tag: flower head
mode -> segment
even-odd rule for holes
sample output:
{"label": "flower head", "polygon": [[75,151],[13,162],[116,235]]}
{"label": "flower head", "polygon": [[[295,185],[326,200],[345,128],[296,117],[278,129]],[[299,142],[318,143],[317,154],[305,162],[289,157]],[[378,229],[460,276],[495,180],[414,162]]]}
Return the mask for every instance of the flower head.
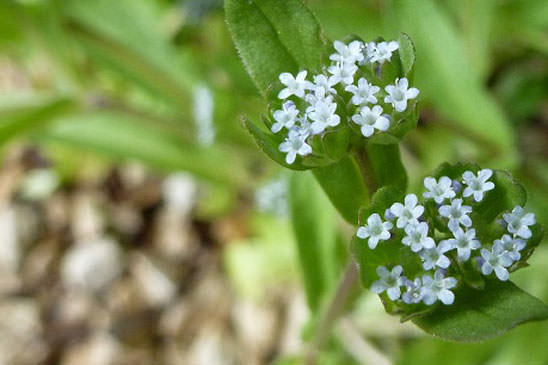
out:
{"label": "flower head", "polygon": [[501,238],[494,241],[494,245],[497,245],[501,247],[503,251],[505,251],[512,260],[516,261],[520,259],[521,255],[520,251],[526,246],[526,242],[522,239],[514,238],[507,234],[504,234]]}
{"label": "flower head", "polygon": [[414,304],[418,303],[423,299],[422,288],[422,283],[419,278],[415,278],[414,281],[408,280],[410,279],[405,280],[404,284],[406,288],[406,292],[402,294],[402,299],[404,303],[409,304]]}
{"label": "flower head", "polygon": [[[376,44],[374,48],[368,49],[369,61],[374,62],[384,63],[385,61],[389,61],[391,57],[393,52],[399,48],[398,42],[394,41],[387,42],[383,41]],[[369,54],[369,50],[371,53]]]}
{"label": "flower head", "polygon": [[424,198],[429,199],[433,199],[437,204],[441,204],[445,199],[451,199],[455,197],[455,192],[452,188],[452,180],[445,176],[441,176],[438,181],[432,177],[426,177],[424,180],[424,186],[428,191],[423,193]]}
{"label": "flower head", "polygon": [[390,272],[386,267],[382,266],[377,267],[376,271],[379,277],[379,279],[372,284],[371,289],[375,293],[379,294],[385,291],[387,292],[388,296],[391,300],[398,300],[401,294],[400,287],[403,285],[404,277],[401,276],[403,270],[401,265],[399,265],[394,267]]}
{"label": "flower head", "polygon": [[375,129],[382,131],[387,131],[390,125],[390,122],[387,117],[382,115],[383,111],[382,106],[376,105],[371,108],[365,106],[360,109],[360,114],[356,114],[352,116],[352,121],[357,124],[361,126],[361,131],[362,135],[366,137],[370,137],[374,133]]}
{"label": "flower head", "polygon": [[395,110],[399,112],[405,111],[407,107],[407,101],[410,99],[414,99],[419,95],[419,91],[416,87],[408,88],[408,82],[407,78],[403,78],[399,79],[396,79],[394,85],[386,85],[385,90],[388,94],[384,99],[385,103],[391,103]]}
{"label": "flower head", "polygon": [[328,67],[328,71],[331,75],[330,80],[334,85],[340,82],[346,85],[352,84],[354,79],[354,75],[358,69],[358,68],[355,64],[339,63],[336,64]]}
{"label": "flower head", "polygon": [[463,225],[465,227],[469,227],[472,225],[472,221],[468,214],[472,212],[472,208],[470,206],[462,205],[462,199],[455,199],[451,201],[451,205],[444,205],[439,208],[439,212],[441,216],[449,219],[448,227],[452,232],[456,231],[459,227],[459,225]]}
{"label": "flower head", "polygon": [[361,105],[369,103],[374,104],[378,103],[375,94],[380,91],[380,87],[373,85],[363,78],[358,79],[358,85],[350,85],[346,86],[345,90],[353,94],[351,101],[354,105]]}
{"label": "flower head", "polygon": [[393,226],[391,222],[382,222],[381,217],[376,212],[367,218],[367,224],[358,228],[357,232],[357,236],[362,239],[368,238],[368,244],[369,248],[374,249],[377,245],[380,240],[388,240],[391,236],[389,231]]}
{"label": "flower head", "polygon": [[436,302],[435,301],[439,299],[443,304],[449,305],[454,302],[454,294],[449,290],[455,287],[457,283],[456,279],[452,277],[445,278],[443,273],[440,269],[435,272],[433,279],[430,275],[424,275],[422,279],[423,283],[423,287],[422,291],[424,304],[431,305]]}
{"label": "flower head", "polygon": [[311,125],[312,134],[318,134],[323,132],[327,127],[332,126],[337,126],[340,122],[340,117],[335,112],[338,105],[330,99],[332,98],[327,98],[322,100],[318,100],[308,111],[308,116],[313,122]]}
{"label": "flower head", "polygon": [[419,252],[420,257],[423,261],[423,266],[425,270],[430,270],[435,268],[436,266],[445,269],[449,267],[450,261],[448,257],[443,254],[450,250],[454,247],[447,241],[441,241],[439,245],[436,247],[425,249]]}
{"label": "flower head", "polygon": [[353,41],[347,45],[342,42],[338,41],[334,41],[333,45],[337,53],[330,54],[330,60],[337,62],[343,63],[350,64],[363,61],[364,57],[362,50],[363,50],[364,44],[360,41]]}
{"label": "flower head", "polygon": [[292,164],[295,160],[297,155],[305,156],[312,153],[312,149],[306,142],[307,134],[303,133],[297,129],[293,129],[289,131],[288,136],[279,146],[279,151],[287,153],[285,160],[287,164]]}
{"label": "flower head", "polygon": [[488,169],[483,169],[478,172],[477,176],[470,171],[465,171],[462,176],[464,183],[466,187],[463,192],[463,197],[468,197],[473,195],[474,200],[478,202],[482,200],[485,192],[486,192],[495,188],[494,182],[488,181],[492,174],[492,170]]}
{"label": "flower head", "polygon": [[408,194],[404,200],[405,205],[398,202],[393,204],[390,208],[390,211],[397,217],[398,217],[396,225],[399,228],[404,228],[408,224],[414,224],[418,223],[418,218],[422,215],[424,211],[424,207],[420,205],[417,205],[418,201],[416,194]]}
{"label": "flower head", "polygon": [[413,252],[418,252],[423,249],[430,249],[435,247],[435,241],[430,237],[428,237],[428,224],[425,222],[421,222],[416,224],[407,224],[405,227],[405,231],[407,235],[402,239],[402,244],[409,246]]}
{"label": "flower head", "polygon": [[273,113],[273,117],[277,122],[272,125],[271,130],[274,134],[278,132],[283,128],[290,129],[294,125],[297,118],[299,112],[294,103],[290,101],[286,101],[282,106],[282,110],[277,110]]}
{"label": "flower head", "polygon": [[279,79],[286,87],[279,92],[278,97],[280,99],[286,99],[292,95],[294,95],[300,98],[304,98],[305,91],[312,88],[312,83],[306,80],[307,73],[306,69],[298,73],[296,77],[291,74],[286,72],[279,75]]}
{"label": "flower head", "polygon": [[333,81],[333,79],[325,75],[321,74],[319,75],[315,75],[313,79],[314,80],[313,89],[316,90],[319,88],[322,88],[326,94],[335,94],[337,93],[335,89],[332,87],[336,84]]}
{"label": "flower head", "polygon": [[459,227],[453,231],[454,238],[446,240],[451,247],[452,248],[456,248],[457,250],[458,257],[460,261],[467,261],[470,257],[472,249],[473,251],[481,247],[481,243],[476,239],[475,234],[476,234],[475,229],[470,229],[466,231]]}
{"label": "flower head", "polygon": [[481,255],[484,261],[481,267],[481,270],[484,275],[490,275],[494,270],[496,275],[499,280],[504,281],[508,280],[509,276],[509,272],[506,268],[512,264],[512,259],[504,249],[501,245],[493,245],[492,249],[491,251],[484,249],[481,250]]}
{"label": "flower head", "polygon": [[529,226],[536,224],[536,216],[532,213],[526,213],[521,206],[515,206],[511,213],[504,213],[503,218],[507,225],[508,232],[525,239],[529,239],[532,235],[532,233]]}

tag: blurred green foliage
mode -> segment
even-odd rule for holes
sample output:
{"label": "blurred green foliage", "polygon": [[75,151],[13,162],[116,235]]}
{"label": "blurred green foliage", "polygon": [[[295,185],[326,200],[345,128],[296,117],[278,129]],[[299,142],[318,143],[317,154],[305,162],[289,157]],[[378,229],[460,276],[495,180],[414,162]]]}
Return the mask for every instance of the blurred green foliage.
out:
{"label": "blurred green foliage", "polygon": [[[64,179],[71,180],[87,158],[119,161],[138,160],[162,171],[185,170],[208,182],[224,196],[231,196],[228,209],[237,210],[237,196],[249,194],[260,181],[277,172],[277,167],[260,153],[239,121],[243,113],[258,120],[264,109],[263,100],[243,68],[232,43],[225,21],[221,2],[193,0],[5,0],[0,2],[0,139],[3,154],[14,144],[26,142],[36,143],[49,153]],[[411,35],[417,49],[415,83],[421,90],[421,116],[417,130],[411,132],[401,148],[408,171],[411,191],[422,183],[422,177],[444,161],[475,161],[484,166],[510,169],[528,190],[528,209],[536,213],[541,224],[548,225],[548,6],[546,0],[311,0],[307,2],[331,40],[354,34],[366,40],[379,36],[393,40],[401,31]],[[431,338],[398,339],[395,353],[401,364],[438,364],[440,359],[453,364],[545,364],[548,360],[546,345],[548,324],[540,323],[522,327],[495,340],[475,345],[450,344]],[[193,92],[198,85],[206,85],[213,91],[215,142],[208,146],[198,143],[193,111]],[[548,300],[548,275],[545,268],[548,249],[541,245],[532,261],[532,267],[515,274],[519,285],[544,300]],[[389,346],[393,339],[378,338],[379,347]]]}

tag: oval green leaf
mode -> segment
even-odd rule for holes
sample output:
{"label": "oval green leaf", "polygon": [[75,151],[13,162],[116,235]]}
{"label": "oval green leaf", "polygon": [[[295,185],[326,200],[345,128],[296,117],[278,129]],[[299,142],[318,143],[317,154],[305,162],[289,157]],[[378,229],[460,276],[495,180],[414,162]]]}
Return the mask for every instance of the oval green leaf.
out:
{"label": "oval green leaf", "polygon": [[542,320],[548,318],[548,306],[538,299],[522,290],[511,282],[503,282],[496,280],[489,280],[486,285],[484,290],[477,290],[467,286],[461,287],[455,291],[455,304],[448,306],[440,305],[433,311],[423,316],[414,318],[413,322],[429,334],[448,340],[463,342],[474,342],[483,341],[497,336],[522,323],[537,320]]}

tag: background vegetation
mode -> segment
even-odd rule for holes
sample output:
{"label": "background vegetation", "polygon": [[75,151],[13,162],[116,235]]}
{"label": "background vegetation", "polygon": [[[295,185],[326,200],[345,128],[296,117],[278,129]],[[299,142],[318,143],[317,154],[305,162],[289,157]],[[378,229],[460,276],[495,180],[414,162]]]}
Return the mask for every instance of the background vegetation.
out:
{"label": "background vegetation", "polygon": [[[253,205],[256,190],[272,179],[286,176],[284,172],[258,150],[239,122],[242,114],[258,118],[265,109],[264,101],[249,79],[237,55],[225,23],[222,2],[215,0],[84,0],[9,0],[0,2],[0,140],[5,169],[18,151],[36,147],[48,160],[47,168],[57,176],[60,190],[78,186],[117,167],[133,163],[141,164],[158,177],[180,171],[191,174],[199,187],[199,197],[192,211],[192,219],[210,224],[226,221],[234,233],[220,236],[221,271],[237,297],[257,302],[268,300],[268,289],[299,281],[298,257],[287,215],[262,212]],[[474,161],[487,167],[508,169],[518,177],[529,192],[528,207],[543,225],[548,227],[548,3],[543,0],[351,0],[311,0],[307,2],[331,39],[341,39],[351,33],[367,40],[381,36],[392,40],[402,31],[410,34],[417,48],[415,84],[421,91],[421,115],[418,128],[407,137],[401,151],[410,175],[410,190],[417,190],[424,176],[444,161]],[[404,364],[438,364],[441,358],[446,364],[544,364],[548,362],[548,323],[528,324],[483,344],[458,344],[439,341],[399,324],[383,312],[375,297],[361,291],[348,319],[368,353]],[[315,283],[305,282],[311,311],[321,303],[321,293],[337,281],[349,231],[312,179],[303,179],[298,198],[303,198],[303,209],[292,214],[310,214],[315,236],[304,238],[321,244],[329,261]],[[547,247],[541,244],[531,261],[533,266],[514,275],[520,286],[547,302],[548,296]],[[344,325],[322,355],[326,363],[366,362],[349,342]],[[202,89],[212,93],[214,141],[198,137],[205,125],[196,122],[196,98]],[[285,353],[275,346],[271,354],[258,360],[267,362],[281,355],[288,363],[300,353]],[[303,328],[292,329],[307,339],[313,328],[313,319]],[[25,200],[20,190],[7,200]],[[33,170],[25,164],[25,175]],[[128,242],[124,249],[135,249]]]}

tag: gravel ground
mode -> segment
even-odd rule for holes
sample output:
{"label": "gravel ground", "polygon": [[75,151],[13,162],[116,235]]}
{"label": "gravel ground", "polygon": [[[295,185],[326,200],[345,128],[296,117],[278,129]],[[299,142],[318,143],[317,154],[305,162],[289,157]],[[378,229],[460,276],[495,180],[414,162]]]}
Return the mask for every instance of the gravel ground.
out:
{"label": "gravel ground", "polygon": [[200,186],[190,177],[181,173],[162,177],[136,164],[116,166],[105,174],[70,184],[58,184],[48,167],[48,161],[34,148],[17,149],[6,156],[0,172],[0,229],[4,241],[0,249],[0,364],[257,364],[268,363],[280,354],[297,352],[301,347],[300,328],[307,315],[303,298],[298,289],[272,290],[261,303],[240,298],[231,287],[222,266],[223,245],[231,241],[230,235],[241,234],[225,228],[234,226],[230,220],[206,221],[196,219],[192,214]]}

